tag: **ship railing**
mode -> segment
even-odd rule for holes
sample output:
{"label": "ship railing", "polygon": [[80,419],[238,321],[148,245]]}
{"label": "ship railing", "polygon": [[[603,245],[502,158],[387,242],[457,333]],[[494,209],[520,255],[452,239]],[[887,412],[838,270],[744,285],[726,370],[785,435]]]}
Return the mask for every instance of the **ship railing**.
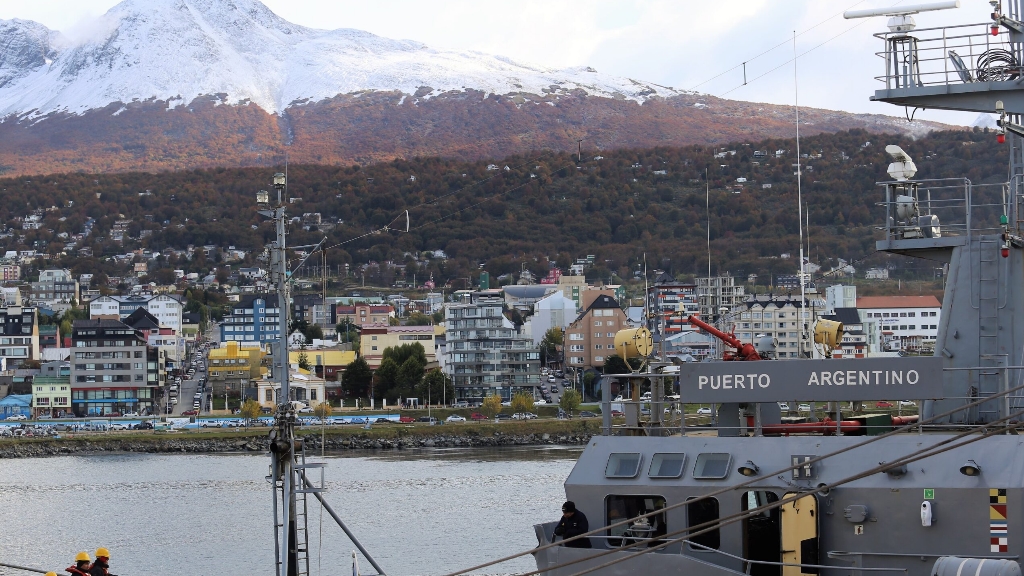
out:
{"label": "ship railing", "polygon": [[1023,75],[1020,48],[1012,43],[1006,28],[1000,28],[996,37],[991,34],[991,22],[918,29],[908,33],[887,31],[874,34],[883,44],[882,49],[874,53],[884,64],[883,74],[874,77],[882,82],[887,90],[1020,79]]}
{"label": "ship railing", "polygon": [[897,196],[912,194],[908,186],[915,185],[918,205],[918,216],[923,217],[933,216],[937,219],[938,235],[933,235],[928,229],[929,238],[969,236],[973,234],[999,234],[1004,230],[1001,217],[1013,214],[1024,221],[1024,213],[1018,212],[1021,197],[1009,194],[1010,187],[1007,182],[976,184],[965,178],[915,180],[910,182],[881,181],[877,184],[885,188],[885,200],[876,205],[885,207],[885,225],[877,228],[884,231],[886,240],[898,240],[911,237],[921,237],[922,229],[920,219],[899,219]]}
{"label": "ship railing", "polygon": [[814,570],[800,571],[804,573],[815,573],[819,570],[839,570],[857,572],[897,572],[908,573],[909,569],[898,567],[860,567],[844,565],[810,564],[777,562],[748,559],[691,541],[687,541],[687,546],[705,552],[713,553],[731,559],[740,561],[744,563],[744,573],[750,574],[752,566],[756,565],[805,568]]}

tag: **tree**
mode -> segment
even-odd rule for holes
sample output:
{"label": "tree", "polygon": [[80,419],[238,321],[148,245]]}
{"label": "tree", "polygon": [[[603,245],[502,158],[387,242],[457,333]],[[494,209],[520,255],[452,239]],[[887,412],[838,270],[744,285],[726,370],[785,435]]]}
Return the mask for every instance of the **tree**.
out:
{"label": "tree", "polygon": [[406,325],[415,326],[432,325],[432,318],[420,312],[414,312],[407,317]]}
{"label": "tree", "polygon": [[570,388],[564,391],[559,401],[559,405],[561,409],[570,414],[576,410],[577,410],[581,403],[582,399],[580,393],[574,389]]}
{"label": "tree", "polygon": [[557,327],[553,327],[546,331],[540,344],[541,363],[546,364],[551,361],[560,359],[559,357],[558,348],[563,345],[563,334],[561,328]]}
{"label": "tree", "polygon": [[300,352],[298,358],[298,365],[300,369],[306,370],[310,370],[311,365],[310,365],[308,357],[305,352]]}
{"label": "tree", "polygon": [[343,374],[342,383],[343,392],[347,396],[358,398],[369,397],[369,388],[373,378],[373,374],[368,364],[364,358],[360,357],[355,360],[346,367]]}
{"label": "tree", "polygon": [[373,379],[373,395],[378,398],[385,398],[391,400],[398,398],[399,392],[396,388],[398,378],[399,366],[393,358],[384,358],[374,374]]}
{"label": "tree", "polygon": [[446,376],[440,369],[435,368],[426,374],[417,392],[420,397],[436,404],[439,401],[444,402],[453,401],[455,393],[454,386],[451,379]]}
{"label": "tree", "polygon": [[61,337],[70,336],[72,329],[72,324],[70,320],[64,319],[60,324],[59,328],[59,332]]}
{"label": "tree", "polygon": [[644,359],[638,358],[629,358],[629,365],[633,368],[627,367],[626,362],[617,354],[613,354],[606,357],[604,368],[604,374],[624,374],[632,372],[635,369],[639,369],[642,365]]}
{"label": "tree", "polygon": [[502,406],[501,397],[497,395],[491,395],[486,397],[485,397],[481,405],[480,409],[483,414],[489,418],[494,418],[501,410]]}
{"label": "tree", "polygon": [[534,399],[531,393],[523,391],[514,394],[511,400],[511,407],[513,411],[517,413],[524,412],[530,412],[534,407]]}
{"label": "tree", "polygon": [[424,372],[425,364],[421,363],[417,357],[409,357],[403,362],[399,368],[397,376],[397,395],[408,397],[416,392],[424,378]]}
{"label": "tree", "polygon": [[258,418],[261,412],[261,405],[255,400],[250,398],[244,401],[241,408],[241,415],[247,427],[251,422]]}
{"label": "tree", "polygon": [[328,401],[324,401],[316,405],[314,409],[314,414],[322,421],[332,415],[333,411],[332,407]]}

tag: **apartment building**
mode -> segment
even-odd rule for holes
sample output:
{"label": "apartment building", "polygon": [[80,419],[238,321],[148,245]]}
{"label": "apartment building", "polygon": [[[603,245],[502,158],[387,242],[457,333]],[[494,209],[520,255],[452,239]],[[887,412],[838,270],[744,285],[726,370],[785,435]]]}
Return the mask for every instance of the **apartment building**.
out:
{"label": "apartment building", "polygon": [[32,411],[34,417],[46,416],[51,417],[63,417],[72,413],[72,406],[71,402],[72,390],[69,375],[65,374],[61,376],[36,376],[32,383]]}
{"label": "apartment building", "polygon": [[590,304],[567,328],[563,342],[567,366],[575,368],[603,367],[609,355],[615,354],[614,339],[616,332],[628,327],[627,316],[615,299],[607,295],[601,295]]}
{"label": "apartment building", "polygon": [[123,321],[138,309],[143,309],[156,318],[160,325],[174,330],[178,334],[182,334],[184,305],[182,297],[168,294],[150,295],[140,295],[116,296],[101,296],[89,302],[90,319],[110,319]]}
{"label": "apartment building", "polygon": [[504,298],[499,294],[484,292],[461,293],[458,301],[445,307],[445,333],[448,355],[444,367],[454,381],[456,399],[478,402],[488,395],[499,395],[504,399],[510,399],[517,391],[528,391],[533,395],[540,384],[540,355],[538,346],[503,314]]}
{"label": "apartment building", "polygon": [[883,349],[888,351],[907,350],[923,351],[929,347],[933,348],[937,336],[941,313],[941,304],[935,296],[872,296],[857,298],[857,308],[864,320],[878,319]]}
{"label": "apartment building", "polygon": [[40,355],[38,313],[34,307],[10,306],[0,309],[0,365],[0,369],[8,369],[18,367],[23,361],[39,359]]}
{"label": "apartment building", "polygon": [[647,306],[653,316],[648,327],[654,332],[663,334],[667,337],[691,329],[686,319],[691,315],[700,313],[700,302],[698,297],[696,284],[678,282],[667,276],[656,279],[654,284],[649,286],[647,292]]}
{"label": "apartment building", "polygon": [[162,361],[158,351],[149,347],[143,335],[121,321],[104,319],[96,320],[76,320],[72,327],[71,381],[72,389],[72,409],[77,416],[101,415],[127,412],[156,413],[155,399],[160,382]]}
{"label": "apartment building", "polygon": [[233,341],[263,343],[277,341],[281,338],[279,322],[281,311],[278,304],[280,298],[275,294],[268,295],[247,295],[242,297],[239,302],[233,305],[229,314],[225,316],[220,326],[220,342],[226,342]]}
{"label": "apartment building", "polygon": [[[778,339],[777,358],[811,357],[812,346],[809,336],[811,326],[816,318],[824,313],[825,302],[815,294],[809,294],[807,300],[802,300],[800,295],[782,295],[761,294],[748,297],[740,306],[733,310],[719,327],[727,331],[734,330],[737,337],[744,342],[755,342],[766,335]],[[804,338],[805,332],[809,337]]]}
{"label": "apartment building", "polygon": [[333,328],[337,323],[337,318],[334,306],[326,302],[322,295],[312,294],[298,294],[293,296],[291,307],[292,318],[295,320],[304,320],[311,325],[317,325],[326,328],[328,327]]}
{"label": "apartment building", "polygon": [[30,283],[30,298],[32,302],[49,306],[60,304],[69,304],[72,300],[79,301],[79,282],[73,278],[69,270],[45,270],[40,273],[38,282]]}
{"label": "apartment building", "polygon": [[344,319],[358,326],[362,326],[376,324],[388,324],[390,318],[395,317],[395,311],[392,305],[379,304],[358,303],[347,305],[338,303],[335,307],[335,312],[336,322],[341,323]]}
{"label": "apartment building", "polygon": [[701,318],[710,321],[743,304],[745,299],[745,291],[743,285],[737,285],[734,277],[726,275],[725,276],[705,277],[697,278],[697,296]]}

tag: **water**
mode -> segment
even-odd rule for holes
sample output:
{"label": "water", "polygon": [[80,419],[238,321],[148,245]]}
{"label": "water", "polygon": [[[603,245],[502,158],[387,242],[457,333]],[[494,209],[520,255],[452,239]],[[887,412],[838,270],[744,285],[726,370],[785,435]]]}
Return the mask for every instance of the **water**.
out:
{"label": "water", "polygon": [[[73,564],[74,553],[103,546],[112,550],[111,571],[122,576],[181,573],[201,575],[272,574],[274,556],[267,457],[251,455],[153,455],[129,454],[61,457],[0,461],[0,561],[58,571]],[[533,524],[558,519],[564,495],[563,484],[580,452],[577,448],[527,448],[430,450],[327,456],[327,500],[390,575],[443,574],[536,546]],[[310,575],[350,573],[352,545],[327,514],[323,514],[322,537],[319,508],[310,496]],[[536,568],[531,555],[482,571],[491,574],[521,572]],[[0,568],[0,575],[25,575],[29,573]],[[371,565],[360,557],[361,572],[373,573]]]}

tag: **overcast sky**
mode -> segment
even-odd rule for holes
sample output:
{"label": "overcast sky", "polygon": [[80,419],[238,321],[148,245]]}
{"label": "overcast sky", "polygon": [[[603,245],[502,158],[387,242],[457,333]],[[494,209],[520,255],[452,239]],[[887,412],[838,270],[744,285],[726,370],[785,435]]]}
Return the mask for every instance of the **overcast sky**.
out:
{"label": "overcast sky", "polygon": [[[845,21],[842,10],[922,3],[918,0],[773,0],[743,0],[736,2],[697,0],[520,0],[514,3],[471,0],[426,1],[422,0],[263,0],[274,12],[293,23],[316,28],[356,28],[391,38],[416,40],[437,48],[477,50],[552,67],[589,65],[605,73],[742,100],[792,104],[794,97],[793,65],[784,63],[793,57],[792,34],[797,31],[797,53],[809,52],[798,60],[800,105],[902,116],[903,109],[867,100],[880,83],[871,78],[883,73],[882,61],[874,55],[883,45],[871,34],[885,29],[885,17]],[[20,18],[38,21],[56,30],[71,31],[117,4],[119,0],[0,0],[0,19]],[[961,9],[915,15],[919,28],[961,23],[987,23],[990,6],[986,0],[961,0]],[[973,123],[977,114],[919,110],[917,118],[964,124]],[[743,87],[743,70],[739,65],[746,60],[748,84]]]}

